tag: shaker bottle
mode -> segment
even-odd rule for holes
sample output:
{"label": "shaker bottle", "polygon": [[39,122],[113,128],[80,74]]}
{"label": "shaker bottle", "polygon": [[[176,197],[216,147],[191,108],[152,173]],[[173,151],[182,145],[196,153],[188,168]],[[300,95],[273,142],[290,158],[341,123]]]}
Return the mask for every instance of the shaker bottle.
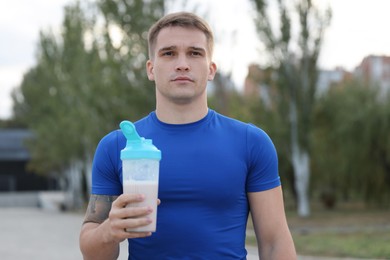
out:
{"label": "shaker bottle", "polygon": [[119,126],[127,140],[126,147],[121,151],[122,169],[123,193],[132,194],[142,194],[145,196],[145,200],[141,202],[128,204],[127,207],[132,207],[149,206],[153,208],[153,212],[147,216],[152,219],[152,223],[148,224],[148,225],[135,228],[129,228],[125,231],[140,232],[156,232],[157,203],[158,193],[159,167],[159,163],[161,158],[161,151],[156,148],[152,143],[152,140],[143,138],[139,136],[133,123],[126,121],[122,121]]}

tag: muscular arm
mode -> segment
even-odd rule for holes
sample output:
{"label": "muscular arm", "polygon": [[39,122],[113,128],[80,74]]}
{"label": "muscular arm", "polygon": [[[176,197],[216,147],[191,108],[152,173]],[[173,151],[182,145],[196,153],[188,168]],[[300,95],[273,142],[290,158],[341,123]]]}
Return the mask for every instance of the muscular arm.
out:
{"label": "muscular arm", "polygon": [[86,214],[84,220],[83,224],[88,223],[101,223],[108,218],[109,213],[111,209],[112,202],[115,201],[118,196],[103,195],[99,195],[91,194]]}
{"label": "muscular arm", "polygon": [[262,260],[291,260],[296,259],[296,254],[294,245],[291,234],[288,227],[285,215],[284,206],[281,187],[277,187],[270,190],[259,192],[248,193],[248,196],[252,218],[257,240],[258,241],[259,255]]}
{"label": "muscular arm", "polygon": [[125,207],[128,203],[143,201],[142,195],[133,195],[123,194],[119,196],[96,195],[92,194],[90,199],[82,228],[80,234],[80,248],[85,260],[91,259],[96,260],[102,259],[106,260],[113,259],[117,259],[119,255],[119,243],[128,238],[132,238],[150,236],[150,232],[126,232],[125,229],[131,227],[135,227],[149,224],[150,220],[144,216],[150,213],[150,208],[146,207],[130,208]]}

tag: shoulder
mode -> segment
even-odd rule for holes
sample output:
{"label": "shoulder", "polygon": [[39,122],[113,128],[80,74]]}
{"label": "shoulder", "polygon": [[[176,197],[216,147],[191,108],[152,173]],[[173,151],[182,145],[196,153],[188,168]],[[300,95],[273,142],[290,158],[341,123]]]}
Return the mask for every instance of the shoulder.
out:
{"label": "shoulder", "polygon": [[261,128],[260,127],[248,122],[244,122],[215,112],[215,120],[220,123],[221,127],[222,127],[227,130],[233,130],[242,132],[246,134],[247,138],[252,139],[259,139],[267,141],[270,141],[270,138],[266,132]]}
{"label": "shoulder", "polygon": [[216,124],[216,126],[221,128],[221,130],[228,131],[246,131],[247,128],[249,124],[239,120],[213,111],[213,115],[212,119],[214,124]]}
{"label": "shoulder", "polygon": [[237,140],[234,142],[240,142],[245,143],[246,149],[249,155],[259,158],[270,157],[268,156],[276,157],[276,149],[273,142],[268,134],[261,128],[251,123],[248,123],[216,113],[215,114],[216,120],[220,122],[221,132],[225,132],[225,131],[230,133],[229,137]]}
{"label": "shoulder", "polygon": [[116,160],[117,162],[117,157],[119,156],[120,150],[124,148],[126,143],[125,138],[121,131],[119,130],[115,130],[105,135],[100,141],[97,146],[94,157],[94,165],[100,165],[104,162],[110,161],[111,162],[115,164]]}
{"label": "shoulder", "polygon": [[124,145],[125,143],[125,138],[121,130],[117,129],[107,134],[100,140],[99,145],[100,146],[113,148],[114,147],[121,147],[123,143]]}

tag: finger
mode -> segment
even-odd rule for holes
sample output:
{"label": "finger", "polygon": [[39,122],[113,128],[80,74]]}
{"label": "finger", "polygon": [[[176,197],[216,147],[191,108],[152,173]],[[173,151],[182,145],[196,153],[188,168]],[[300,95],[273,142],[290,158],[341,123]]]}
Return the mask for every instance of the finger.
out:
{"label": "finger", "polygon": [[122,194],[113,202],[112,207],[115,207],[122,208],[131,203],[134,203],[143,201],[145,198],[146,197],[142,194]]}
{"label": "finger", "polygon": [[161,200],[159,199],[157,199],[157,205],[160,205],[161,204]]}
{"label": "finger", "polygon": [[139,238],[148,237],[152,235],[152,232],[138,232],[124,231],[125,233],[126,238]]}
{"label": "finger", "polygon": [[152,221],[152,219],[146,216],[152,212],[152,210],[150,207],[136,207],[132,208],[124,208],[116,210],[115,212],[111,211],[109,215],[110,226],[111,226],[113,230],[122,231],[127,228],[133,228],[150,224]]}
{"label": "finger", "polygon": [[130,207],[132,206],[124,208],[122,209],[120,213],[123,219],[124,218],[135,218],[144,216],[148,215],[153,212],[153,208],[149,206],[139,207]]}
{"label": "finger", "polygon": [[150,232],[136,232],[128,231],[125,229],[130,228],[135,228],[142,223],[142,224],[146,223],[150,223],[147,221],[145,222],[136,220],[138,221],[134,221],[134,223],[126,224],[122,220],[120,225],[117,224],[112,231],[112,235],[116,238],[116,240],[120,242],[126,239],[131,238],[139,238],[151,236],[153,234]]}
{"label": "finger", "polygon": [[142,227],[150,224],[153,222],[151,218],[144,217],[142,218],[131,218],[125,219],[123,220],[121,225],[123,225],[123,230],[130,229],[132,229]]}

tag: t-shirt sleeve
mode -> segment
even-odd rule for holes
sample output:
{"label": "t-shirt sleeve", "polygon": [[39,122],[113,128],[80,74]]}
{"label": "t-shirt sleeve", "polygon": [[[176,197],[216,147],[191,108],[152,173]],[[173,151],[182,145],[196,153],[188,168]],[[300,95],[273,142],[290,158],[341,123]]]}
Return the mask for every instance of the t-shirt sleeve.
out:
{"label": "t-shirt sleeve", "polygon": [[247,147],[248,151],[249,173],[247,177],[246,188],[247,192],[256,192],[271,189],[281,185],[280,177],[278,171],[278,159],[275,147],[269,136],[261,129],[252,125],[248,125],[247,132]]}
{"label": "t-shirt sleeve", "polygon": [[122,194],[121,173],[120,175],[119,162],[120,159],[119,154],[120,150],[118,147],[118,131],[114,131],[102,138],[98,145],[94,156],[92,168],[92,194],[107,195],[118,195]]}

